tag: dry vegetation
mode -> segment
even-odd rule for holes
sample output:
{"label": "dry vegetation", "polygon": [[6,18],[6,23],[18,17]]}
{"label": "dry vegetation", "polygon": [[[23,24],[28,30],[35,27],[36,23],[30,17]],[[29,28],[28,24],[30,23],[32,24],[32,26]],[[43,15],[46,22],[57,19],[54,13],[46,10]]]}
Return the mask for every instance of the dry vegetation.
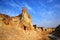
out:
{"label": "dry vegetation", "polygon": [[14,17],[10,17],[7,15],[1,14],[0,12],[0,40],[49,40],[48,35],[50,34],[48,33],[52,31],[43,31],[40,29],[36,28],[36,29],[35,31],[31,20],[31,18],[29,14],[28,14],[25,8],[23,8],[22,11],[23,12],[19,15]]}

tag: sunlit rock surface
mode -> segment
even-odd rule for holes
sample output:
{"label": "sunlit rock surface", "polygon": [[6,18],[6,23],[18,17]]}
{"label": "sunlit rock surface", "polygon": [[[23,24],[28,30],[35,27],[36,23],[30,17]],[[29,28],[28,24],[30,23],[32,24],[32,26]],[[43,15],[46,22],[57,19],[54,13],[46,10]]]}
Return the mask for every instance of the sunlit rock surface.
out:
{"label": "sunlit rock surface", "polygon": [[[31,18],[30,16],[25,8],[22,8],[22,13],[17,16],[11,17],[7,16],[9,15],[1,14],[0,12],[0,40],[50,40],[50,38],[48,38],[48,36],[50,32],[51,31],[46,29],[46,32],[44,28],[40,29],[42,28],[38,29],[39,28],[34,29]],[[43,29],[43,30],[42,31],[42,29]],[[48,31],[48,32],[47,33],[47,31]]]}

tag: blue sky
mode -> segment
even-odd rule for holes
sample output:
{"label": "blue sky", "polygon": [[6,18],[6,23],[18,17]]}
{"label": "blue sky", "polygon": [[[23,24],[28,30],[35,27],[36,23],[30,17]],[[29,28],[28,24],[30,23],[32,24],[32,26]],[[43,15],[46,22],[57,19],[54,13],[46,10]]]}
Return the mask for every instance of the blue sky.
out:
{"label": "blue sky", "polygon": [[26,8],[28,12],[31,16],[32,20],[32,23],[38,25],[38,26],[51,27],[55,27],[60,24],[60,0],[0,0],[0,13],[6,14],[10,16],[16,16],[20,14],[22,9],[22,7],[26,7]]}

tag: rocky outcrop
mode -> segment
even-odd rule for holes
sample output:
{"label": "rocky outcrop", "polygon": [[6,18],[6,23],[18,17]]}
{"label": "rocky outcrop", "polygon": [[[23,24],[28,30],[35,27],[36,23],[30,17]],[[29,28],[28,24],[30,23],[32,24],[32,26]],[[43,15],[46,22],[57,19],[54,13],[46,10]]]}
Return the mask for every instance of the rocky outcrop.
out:
{"label": "rocky outcrop", "polygon": [[2,21],[6,24],[9,24],[10,18],[8,15],[2,14],[0,12],[0,21]]}
{"label": "rocky outcrop", "polygon": [[31,17],[30,16],[27,12],[25,8],[24,9],[23,7],[22,12],[19,16],[21,17],[21,22],[27,30],[33,30],[34,29],[32,23]]}
{"label": "rocky outcrop", "polygon": [[58,25],[55,29],[49,36],[50,39],[53,40],[60,40],[60,25]]}
{"label": "rocky outcrop", "polygon": [[58,25],[53,33],[54,36],[55,34],[55,36],[60,38],[60,25]]}
{"label": "rocky outcrop", "polygon": [[39,29],[38,28],[34,29],[31,18],[26,9],[24,8],[22,8],[22,13],[17,16],[11,17],[7,16],[9,15],[1,14],[0,12],[0,40],[49,40],[48,35],[46,32],[47,31],[42,31],[46,29],[43,28]]}

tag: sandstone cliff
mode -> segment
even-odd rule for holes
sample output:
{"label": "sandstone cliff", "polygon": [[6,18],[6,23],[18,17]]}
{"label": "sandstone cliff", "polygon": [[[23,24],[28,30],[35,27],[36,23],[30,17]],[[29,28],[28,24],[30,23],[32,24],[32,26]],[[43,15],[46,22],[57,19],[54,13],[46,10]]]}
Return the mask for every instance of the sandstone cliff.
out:
{"label": "sandstone cliff", "polygon": [[49,34],[44,31],[42,31],[39,29],[37,28],[35,31],[34,29],[31,18],[26,9],[24,7],[22,10],[22,13],[17,16],[11,17],[7,16],[9,15],[1,14],[0,12],[0,40],[49,40],[48,35]]}

